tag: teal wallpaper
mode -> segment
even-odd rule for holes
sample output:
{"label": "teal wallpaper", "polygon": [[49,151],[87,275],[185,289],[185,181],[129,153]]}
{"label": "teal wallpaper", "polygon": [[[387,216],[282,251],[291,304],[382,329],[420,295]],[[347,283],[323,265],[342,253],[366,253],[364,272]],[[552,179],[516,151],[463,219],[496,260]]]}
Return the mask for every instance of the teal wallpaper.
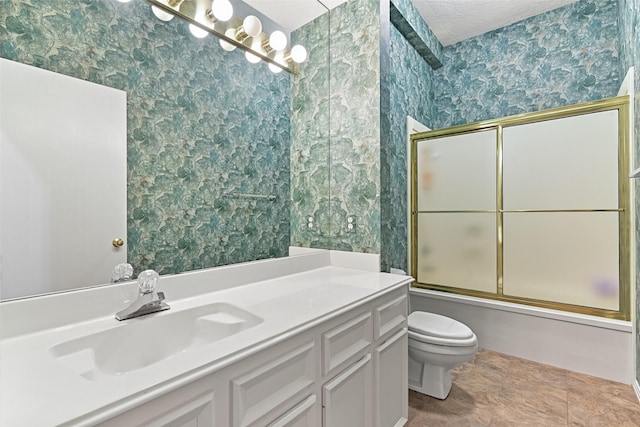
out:
{"label": "teal wallpaper", "polygon": [[389,112],[391,136],[383,156],[389,159],[388,183],[381,188],[389,188],[388,199],[389,206],[387,210],[383,209],[382,230],[383,236],[381,257],[383,270],[387,271],[391,267],[407,270],[407,235],[408,231],[407,216],[407,207],[410,202],[407,198],[407,115],[432,128],[435,119],[434,72],[418,53],[393,25],[390,29],[390,89],[391,99]]}
{"label": "teal wallpaper", "polygon": [[[380,41],[379,0],[350,0],[331,11],[331,72],[330,87],[331,159],[330,182],[331,193],[330,208],[331,233],[332,237],[331,248],[350,251],[380,253],[380,64],[379,45]],[[347,226],[348,216],[353,217],[356,227],[350,231]]]}
{"label": "teal wallpaper", "polygon": [[291,242],[292,246],[330,248],[331,238],[329,199],[330,144],[329,133],[329,51],[330,41],[329,36],[330,14],[326,13],[292,33],[292,45],[303,41],[309,49],[309,59],[300,66],[300,74],[291,78],[291,213],[290,217],[291,233]]}
{"label": "teal wallpaper", "polygon": [[619,86],[618,8],[616,0],[581,0],[572,4],[444,48],[442,61],[444,65],[435,72],[437,108],[437,129],[450,126],[573,104],[615,96]]}
{"label": "teal wallpaper", "polygon": [[[634,128],[635,137],[633,143],[635,154],[635,160],[632,167],[634,169],[640,166],[640,0],[619,0],[620,32],[619,30],[621,57],[620,72],[621,78],[625,76],[629,67],[635,67],[634,84],[635,88],[634,105],[635,109]],[[635,297],[636,304],[635,310],[636,333],[636,379],[640,384],[640,269],[636,269],[635,282]],[[636,215],[636,223],[634,227],[634,242],[636,250],[636,264],[640,266],[640,219]],[[636,212],[640,212],[640,187],[636,182],[635,189],[635,206]]]}
{"label": "teal wallpaper", "polygon": [[[407,252],[407,208],[409,201],[407,197],[407,115],[432,128],[435,117],[434,83],[433,70],[442,65],[436,55],[441,55],[442,47],[420,16],[418,11],[409,0],[395,0],[390,3],[390,11],[382,9],[381,24],[381,40],[389,39],[389,43],[381,43],[381,64],[389,64],[382,69],[381,88],[381,96],[384,101],[381,104],[381,170],[381,271],[388,271],[393,267],[408,271]],[[428,56],[418,45],[428,46]],[[421,38],[422,43],[417,43],[415,38]],[[384,25],[390,21],[394,25]]]}
{"label": "teal wallpaper", "polygon": [[[142,1],[123,3],[112,0],[0,0],[0,56],[126,91],[128,95],[128,257],[137,272],[149,268],[168,273],[270,257],[286,256],[289,243],[290,167],[289,158],[290,78],[288,73],[272,74],[264,64],[249,65],[240,51],[226,53],[211,36],[201,40],[191,36],[185,23],[177,19],[165,24],[154,17],[148,4]],[[224,197],[226,191],[276,195],[275,201]]]}

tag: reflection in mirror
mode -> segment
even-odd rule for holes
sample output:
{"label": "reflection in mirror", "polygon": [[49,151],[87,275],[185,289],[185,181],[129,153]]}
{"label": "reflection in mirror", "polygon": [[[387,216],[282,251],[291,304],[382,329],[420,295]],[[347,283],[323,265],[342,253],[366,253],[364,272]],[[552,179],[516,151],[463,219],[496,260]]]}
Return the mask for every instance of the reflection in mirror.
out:
{"label": "reflection in mirror", "polygon": [[[314,232],[302,227],[302,217],[313,212],[315,200],[328,200],[328,181],[312,178],[314,170],[328,170],[328,114],[317,114],[317,109],[327,104],[328,88],[329,20],[327,11],[320,3],[320,14],[279,25],[277,9],[267,7],[268,2],[232,2],[238,16],[254,15],[260,17],[264,32],[284,31],[291,45],[304,44],[309,54],[298,75],[272,72],[265,63],[251,64],[240,50],[227,51],[212,37],[194,38],[183,19],[159,20],[147,1],[139,0],[123,3],[113,0],[82,2],[55,0],[44,2],[4,2],[0,19],[0,57],[127,92],[126,173],[126,238],[120,249],[137,272],[152,268],[164,274],[286,255],[289,245],[312,246]],[[102,279],[90,280],[84,277],[76,284],[57,278],[49,291],[109,283],[112,264],[98,274]],[[75,259],[56,258],[66,251],[54,244],[44,260],[74,266]],[[35,292],[24,289],[2,295],[10,283],[1,279],[0,298],[27,296]],[[76,173],[84,160],[73,157],[78,153],[59,152],[59,156],[73,159],[65,172]],[[94,218],[72,232],[102,228],[101,221]],[[19,216],[28,217],[29,206],[2,206]],[[0,236],[12,227],[3,214],[0,223]],[[96,243],[113,252],[112,240],[125,234]],[[14,183],[2,176],[2,195]],[[25,275],[40,268],[29,261]],[[0,249],[3,253],[12,247],[2,240]],[[44,249],[42,243],[30,242],[32,248]],[[25,118],[25,124],[32,127],[40,125]],[[93,195],[100,197],[102,190],[92,188]],[[11,109],[2,98],[1,110]],[[300,1],[300,9],[311,9]],[[106,160],[93,154],[98,162]]]}
{"label": "reflection in mirror", "polygon": [[[203,38],[211,34],[219,39],[220,46],[227,51],[232,51],[238,48],[245,52],[245,58],[251,63],[267,62],[270,70],[274,73],[285,71],[295,74],[299,71],[298,65],[306,60],[307,54],[306,48],[299,44],[289,46],[287,35],[281,30],[281,26],[272,31],[264,32],[261,19],[252,14],[241,17],[236,16],[237,11],[229,0],[188,0],[145,0],[151,4],[151,10],[158,19],[166,22],[178,17],[187,21],[190,32],[197,38]],[[323,7],[312,0],[311,4],[321,8],[320,14],[324,13]],[[268,5],[274,5],[269,1]]]}
{"label": "reflection in mirror", "polygon": [[2,226],[0,237],[2,285],[0,290],[4,299],[67,289],[89,283],[103,283],[105,275],[115,264],[126,262],[126,251],[120,248],[126,240],[126,92],[8,60],[0,59],[0,127],[2,134],[0,141],[1,222]]}

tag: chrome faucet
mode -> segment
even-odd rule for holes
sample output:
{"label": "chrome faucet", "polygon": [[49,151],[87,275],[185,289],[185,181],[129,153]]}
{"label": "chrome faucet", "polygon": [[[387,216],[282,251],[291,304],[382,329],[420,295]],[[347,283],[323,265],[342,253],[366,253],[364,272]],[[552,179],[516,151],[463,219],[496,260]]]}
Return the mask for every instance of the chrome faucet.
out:
{"label": "chrome faucet", "polygon": [[153,270],[145,270],[138,275],[139,294],[137,299],[131,303],[128,307],[116,313],[115,318],[120,321],[153,313],[170,309],[170,306],[164,301],[165,297],[163,292],[155,292],[156,285],[159,280],[159,274]]}

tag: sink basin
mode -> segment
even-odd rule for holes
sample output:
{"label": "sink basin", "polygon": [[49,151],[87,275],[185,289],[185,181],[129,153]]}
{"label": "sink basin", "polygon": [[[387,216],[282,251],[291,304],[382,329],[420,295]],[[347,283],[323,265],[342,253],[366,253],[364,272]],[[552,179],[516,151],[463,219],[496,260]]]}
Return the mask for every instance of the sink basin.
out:
{"label": "sink basin", "polygon": [[216,303],[173,312],[169,311],[115,323],[113,328],[71,340],[54,346],[49,349],[51,355],[69,369],[90,380],[95,380],[102,377],[118,375],[149,366],[169,358],[179,353],[203,346],[233,335],[261,323],[262,319],[233,305],[222,303]]}

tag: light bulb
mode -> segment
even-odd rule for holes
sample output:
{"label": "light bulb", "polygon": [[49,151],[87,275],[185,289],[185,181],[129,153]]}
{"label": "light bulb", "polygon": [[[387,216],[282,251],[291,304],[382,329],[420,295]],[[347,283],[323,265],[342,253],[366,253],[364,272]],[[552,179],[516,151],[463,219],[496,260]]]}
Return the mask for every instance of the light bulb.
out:
{"label": "light bulb", "polygon": [[[232,51],[236,49],[236,46],[222,39],[220,39],[219,43],[224,50],[228,51]],[[236,31],[234,28],[230,28],[225,31],[224,35],[231,39],[235,39]]]}
{"label": "light bulb", "polygon": [[269,40],[269,44],[273,49],[278,51],[283,49],[286,47],[287,43],[287,38],[285,34],[281,31],[276,30],[270,35]]}
{"label": "light bulb", "polygon": [[167,22],[168,21],[172,20],[174,17],[174,15],[161,9],[156,6],[152,5],[151,9],[153,13],[159,20]]}
{"label": "light bulb", "polygon": [[261,61],[261,58],[247,51],[246,53],[245,51],[245,57],[248,62],[255,64]]}
{"label": "light bulb", "polygon": [[233,15],[233,7],[229,0],[213,0],[211,7],[211,10],[214,16],[219,20],[223,22],[228,21]]}
{"label": "light bulb", "polygon": [[283,69],[271,63],[270,64],[269,62],[268,67],[272,73],[277,74],[281,72],[282,70]]}
{"label": "light bulb", "polygon": [[197,38],[202,38],[206,37],[209,33],[209,32],[193,24],[189,24],[189,29],[192,35]]}
{"label": "light bulb", "polygon": [[307,56],[307,52],[305,48],[301,45],[297,45],[292,47],[291,52],[291,58],[294,62],[298,63],[302,63],[306,60]]}
{"label": "light bulb", "polygon": [[252,15],[248,15],[243,21],[243,27],[244,31],[248,36],[253,37],[259,35],[262,30],[262,24],[260,20],[256,17]]}

